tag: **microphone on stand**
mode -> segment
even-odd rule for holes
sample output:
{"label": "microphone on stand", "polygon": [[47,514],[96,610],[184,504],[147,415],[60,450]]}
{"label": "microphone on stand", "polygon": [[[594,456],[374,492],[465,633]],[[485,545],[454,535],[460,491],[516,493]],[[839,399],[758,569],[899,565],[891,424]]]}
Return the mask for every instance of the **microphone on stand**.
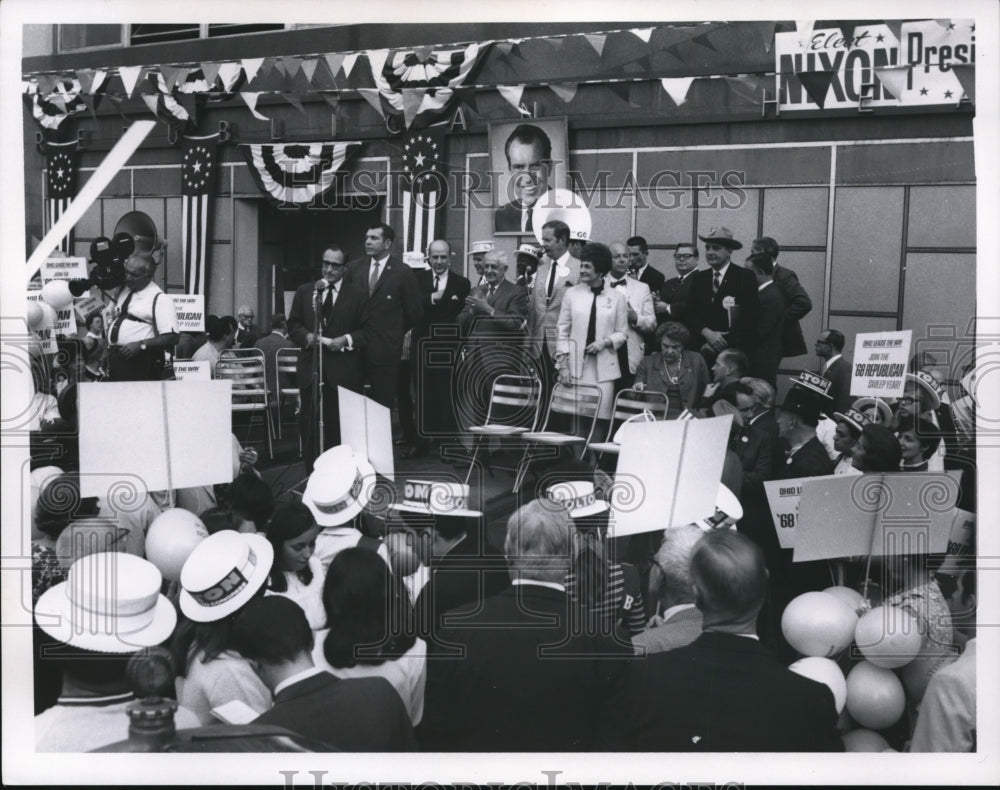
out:
{"label": "microphone on stand", "polygon": [[321,278],[315,284],[315,291],[323,291],[328,287],[329,283],[325,279]]}

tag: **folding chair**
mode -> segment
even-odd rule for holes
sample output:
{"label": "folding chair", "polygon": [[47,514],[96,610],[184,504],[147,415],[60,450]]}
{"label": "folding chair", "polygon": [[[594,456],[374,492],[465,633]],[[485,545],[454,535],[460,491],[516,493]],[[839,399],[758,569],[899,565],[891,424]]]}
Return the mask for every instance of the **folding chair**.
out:
{"label": "folding chair", "polygon": [[[275,353],[275,363],[274,367],[275,375],[273,392],[275,396],[277,416],[276,422],[277,432],[277,437],[280,441],[282,437],[282,410],[287,398],[291,397],[298,398],[299,391],[298,387],[294,386],[300,352],[299,348],[279,348]],[[290,376],[293,387],[283,385]]]}
{"label": "folding chair", "polygon": [[536,429],[540,413],[539,406],[542,387],[540,379],[536,376],[528,376],[503,374],[494,379],[486,419],[483,425],[469,427],[468,431],[475,435],[473,454],[464,482],[468,483],[484,438],[517,436]]}
{"label": "folding chair", "polygon": [[606,441],[589,443],[586,448],[601,453],[612,453],[616,454],[621,450],[618,442],[613,441],[613,437],[622,424],[631,418],[648,410],[658,420],[666,419],[668,408],[668,399],[665,393],[650,391],[637,391],[630,388],[619,392],[615,397],[612,416],[607,435]]}
{"label": "folding chair", "polygon": [[[532,458],[538,456],[532,454],[533,445],[544,445],[558,448],[578,444],[582,445],[580,456],[581,460],[593,436],[602,402],[602,392],[599,386],[584,384],[569,386],[558,384],[552,390],[543,426],[540,431],[530,431],[520,435],[527,443],[515,475],[513,491],[517,492],[522,484]],[[548,430],[549,423],[553,414],[571,415],[588,422],[589,426],[585,436],[557,432]]]}
{"label": "folding chair", "polygon": [[273,460],[273,450],[272,437],[273,431],[272,416],[268,396],[264,357],[263,351],[257,349],[236,349],[224,351],[215,367],[215,379],[220,380],[230,380],[232,384],[232,398],[231,411],[236,412],[251,412],[251,426],[254,413],[262,412],[264,416],[269,457]]}

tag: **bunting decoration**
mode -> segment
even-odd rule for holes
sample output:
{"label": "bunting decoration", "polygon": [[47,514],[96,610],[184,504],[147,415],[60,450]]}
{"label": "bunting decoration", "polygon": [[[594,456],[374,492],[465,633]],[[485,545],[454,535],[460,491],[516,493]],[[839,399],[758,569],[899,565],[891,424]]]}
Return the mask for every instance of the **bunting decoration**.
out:
{"label": "bunting decoration", "polygon": [[56,130],[68,117],[87,110],[86,104],[80,99],[81,85],[79,80],[57,80],[50,90],[42,91],[40,86],[32,90],[30,82],[26,95],[30,97],[33,118],[43,129]]}
{"label": "bunting decoration", "polygon": [[182,259],[184,270],[185,293],[193,295],[205,293],[208,241],[208,228],[211,216],[211,207],[217,159],[218,132],[212,135],[200,137],[184,137],[182,147],[181,187],[182,201]]}
{"label": "bunting decoration", "polygon": [[689,89],[695,78],[693,77],[683,77],[681,78],[665,78],[660,80],[662,86],[677,106],[682,105],[686,100]]}
{"label": "bunting decoration", "polygon": [[345,142],[270,144],[240,144],[240,148],[258,187],[268,200],[279,208],[297,207],[306,208],[328,191],[333,184],[337,173],[342,169],[347,161],[360,150],[361,142]]}
{"label": "bunting decoration", "polygon": [[[46,184],[45,225],[46,233],[56,223],[69,206],[75,193],[74,189],[77,171],[77,141],[65,143],[45,142],[46,160]],[[58,248],[69,255],[73,253],[73,231],[71,230],[61,241]]]}
{"label": "bunting decoration", "polygon": [[405,251],[423,251],[437,236],[440,215],[445,203],[446,190],[441,176],[444,159],[444,131],[442,126],[409,134],[405,139],[402,156],[403,190],[402,198]]}
{"label": "bunting decoration", "polygon": [[406,128],[422,128],[439,119],[448,109],[454,98],[454,89],[462,85],[477,62],[481,45],[473,43],[463,49],[441,50],[427,54],[403,50],[392,52],[385,50],[372,50],[367,53],[373,78],[380,94],[386,115],[403,116]]}

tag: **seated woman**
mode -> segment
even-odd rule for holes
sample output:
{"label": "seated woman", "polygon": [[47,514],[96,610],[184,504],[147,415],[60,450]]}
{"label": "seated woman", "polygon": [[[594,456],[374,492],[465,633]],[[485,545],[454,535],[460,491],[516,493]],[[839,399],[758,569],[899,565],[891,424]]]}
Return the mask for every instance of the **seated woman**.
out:
{"label": "seated woman", "polygon": [[322,597],[330,630],[318,633],[313,658],[315,665],[343,678],[380,676],[388,680],[399,693],[414,725],[418,724],[423,716],[427,652],[426,643],[415,636],[415,620],[407,591],[398,577],[392,574],[387,564],[377,552],[369,548],[355,547],[341,550],[333,558],[328,568]]}
{"label": "seated woman", "polygon": [[640,390],[662,392],[668,396],[668,408],[667,419],[675,419],[684,409],[694,409],[710,380],[709,372],[703,356],[699,353],[685,349],[690,337],[690,331],[679,322],[668,321],[656,328],[656,336],[662,351],[646,356],[637,366],[634,389]]}
{"label": "seated woman", "polygon": [[905,471],[923,472],[928,471],[928,463],[931,457],[937,452],[941,439],[940,430],[932,423],[920,417],[912,417],[901,421],[896,431],[896,436],[901,449],[901,457],[900,470]]}
{"label": "seated woman", "polygon": [[275,510],[267,531],[267,538],[273,547],[275,560],[269,576],[267,594],[283,595],[296,602],[303,610],[312,629],[319,630],[326,627],[326,615],[322,600],[325,572],[318,558],[314,556],[316,538],[321,529],[315,522],[309,509],[300,502],[291,502],[280,506]]}

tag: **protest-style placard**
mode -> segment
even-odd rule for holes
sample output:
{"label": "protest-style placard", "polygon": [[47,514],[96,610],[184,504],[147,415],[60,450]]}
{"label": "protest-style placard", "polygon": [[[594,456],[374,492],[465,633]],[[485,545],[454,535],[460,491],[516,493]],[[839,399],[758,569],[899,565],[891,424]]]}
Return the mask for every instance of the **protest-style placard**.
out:
{"label": "protest-style placard", "polygon": [[65,308],[55,311],[56,317],[56,321],[54,327],[54,333],[56,336],[75,337],[78,331],[75,312],[72,304]]}
{"label": "protest-style placard", "polygon": [[728,442],[732,415],[706,419],[663,421],[627,424],[621,432],[621,446],[614,482],[609,499],[614,513],[608,535],[615,537],[658,530],[696,522],[715,513],[717,496]]}
{"label": "protest-style placard", "polygon": [[778,539],[781,549],[792,549],[795,545],[795,532],[799,516],[799,511],[803,482],[809,480],[823,480],[835,476],[826,476],[814,478],[799,478],[780,480],[764,481],[764,487],[774,526]]}
{"label": "protest-style placard", "polygon": [[74,300],[73,305],[78,318],[81,322],[85,321],[86,317],[93,312],[98,311],[103,311],[106,306],[106,302],[100,289],[95,286],[91,288],[88,292]]}
{"label": "protest-style placard", "polygon": [[53,280],[85,279],[88,275],[87,262],[86,257],[53,257],[45,260],[42,265],[40,273],[43,285]]}
{"label": "protest-style placard", "polygon": [[853,556],[935,553],[942,553],[946,550],[954,521],[959,487],[957,472],[895,473],[809,478],[802,479],[802,493],[796,530],[793,561],[797,562]]}
{"label": "protest-style placard", "polygon": [[342,443],[365,455],[378,473],[390,479],[394,479],[394,465],[392,449],[392,434],[390,412],[388,408],[362,395],[338,386],[339,414]]}
{"label": "protest-style placard", "polygon": [[171,294],[174,303],[178,330],[180,332],[198,333],[205,331],[205,297],[202,293],[198,295],[182,294]]}
{"label": "protest-style placard", "polygon": [[856,337],[852,365],[851,395],[857,397],[869,396],[874,397],[901,397],[903,393],[912,337],[912,329],[894,332],[859,333]]}
{"label": "protest-style placard", "polygon": [[142,485],[148,491],[175,489],[229,482],[233,479],[231,399],[231,383],[227,381],[82,382],[78,386],[81,495],[106,497],[125,478],[125,485]]}
{"label": "protest-style placard", "polygon": [[177,380],[207,381],[211,380],[211,374],[210,363],[206,360],[174,360],[173,365],[174,374]]}

